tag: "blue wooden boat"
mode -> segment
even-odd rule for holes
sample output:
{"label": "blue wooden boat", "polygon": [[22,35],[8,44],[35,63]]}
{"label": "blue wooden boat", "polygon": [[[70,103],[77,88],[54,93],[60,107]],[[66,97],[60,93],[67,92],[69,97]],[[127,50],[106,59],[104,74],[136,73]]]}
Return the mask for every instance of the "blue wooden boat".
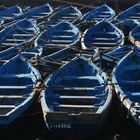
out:
{"label": "blue wooden boat", "polygon": [[52,73],[62,66],[66,63],[70,61],[71,59],[75,57],[78,52],[78,51],[70,47],[62,49],[58,51],[56,51],[56,52],[49,55],[47,55],[41,58],[39,62],[40,71],[50,73]]}
{"label": "blue wooden boat", "polygon": [[125,46],[120,46],[108,52],[100,52],[97,58],[93,58],[93,60],[92,60],[96,65],[100,66],[100,68],[110,75],[111,74],[113,69],[118,63],[121,59],[131,51],[136,48],[134,47],[136,46],[130,45],[123,45]]}
{"label": "blue wooden boat", "polygon": [[[116,26],[122,30],[126,37],[129,36],[129,34],[133,29],[139,25],[140,25],[140,19],[139,21],[134,19],[133,20],[131,19],[126,19],[120,22],[115,24]],[[126,38],[126,39],[127,39],[128,38]]]}
{"label": "blue wooden boat", "polygon": [[140,25],[136,27],[130,32],[129,37],[129,39],[132,43],[138,47],[140,47]]}
{"label": "blue wooden boat", "polygon": [[92,134],[92,135],[96,133],[103,127],[107,120],[108,113],[111,101],[112,95],[110,91],[110,87],[108,85],[107,75],[98,68],[92,63],[88,61],[88,60],[81,56],[74,59],[62,67],[46,80],[45,84],[47,88],[42,93],[41,104],[43,112],[45,123],[48,129],[56,133],[63,133],[63,135],[69,133],[84,134],[84,135],[88,134]]}
{"label": "blue wooden boat", "polygon": [[36,19],[38,21],[39,20],[47,17],[51,15],[49,14],[52,14],[53,10],[52,6],[48,3],[46,3],[46,4],[32,8],[25,14],[26,17],[30,19]]}
{"label": "blue wooden boat", "polygon": [[53,23],[55,23],[59,22],[63,20],[66,20],[73,23],[77,21],[82,15],[82,14],[78,9],[77,7],[69,6],[67,7],[63,7],[58,9],[60,10],[55,10],[57,11],[53,13],[48,20],[49,21]]}
{"label": "blue wooden boat", "polygon": [[117,16],[112,20],[112,23],[116,24],[120,22],[121,22],[126,19],[135,20],[140,20],[140,3],[137,3],[137,4],[131,7],[130,7],[124,11],[123,11]]}
{"label": "blue wooden boat", "polygon": [[81,40],[81,43],[82,49],[98,48],[103,49],[112,49],[121,45],[123,45],[124,41],[124,36],[123,32],[111,23],[107,21],[102,21],[96,24],[96,25],[91,27],[85,31],[83,36]]}
{"label": "blue wooden boat", "polygon": [[112,8],[105,4],[102,5],[97,7],[96,7],[91,10],[83,15],[81,19],[82,22],[97,22],[101,21],[105,19],[107,20],[111,20],[115,15],[115,12]]}
{"label": "blue wooden boat", "polygon": [[62,21],[56,24],[56,25],[49,28],[41,34],[40,35],[37,39],[36,41],[39,47],[40,46],[42,46],[46,51],[46,49],[57,50],[61,49],[65,47],[74,46],[80,39],[80,30],[75,26],[71,23],[67,21]]}
{"label": "blue wooden boat", "polygon": [[132,51],[129,53],[119,61],[118,65],[114,68],[113,73],[112,80],[114,84],[115,88],[115,90],[122,105],[121,107],[124,106],[125,110],[125,111],[129,112],[127,113],[127,117],[132,118],[136,124],[140,126],[140,74],[140,52],[136,51]]}
{"label": "blue wooden boat", "polygon": [[113,50],[103,54],[102,53],[102,57],[101,55],[102,59],[107,61],[110,62],[117,64],[121,59],[131,51],[133,50],[135,46],[131,45],[125,45],[123,46],[117,47],[117,48]]}
{"label": "blue wooden boat", "polygon": [[40,85],[39,80],[41,77],[39,72],[33,67],[31,65],[25,58],[19,55],[17,55],[17,56],[10,60],[0,67],[0,92],[0,126],[4,125],[8,125],[14,121],[22,115],[35,100],[36,95],[37,97],[36,88]]}
{"label": "blue wooden boat", "polygon": [[7,48],[9,48],[15,46],[23,45],[23,44],[28,46],[30,43],[31,42],[35,39],[39,32],[39,28],[36,26],[36,22],[30,20],[24,19],[22,20],[21,20],[3,29],[0,33],[0,49],[3,50]]}
{"label": "blue wooden boat", "polygon": [[23,13],[22,9],[18,6],[11,6],[13,7],[5,8],[5,9],[0,11],[0,18],[5,20],[5,23],[10,22],[17,19],[17,18],[23,14]]}
{"label": "blue wooden boat", "polygon": [[16,47],[11,47],[5,50],[1,51],[0,52],[0,64],[3,64],[11,59],[17,55],[20,54],[31,62],[33,62],[34,59],[34,62],[37,61],[38,58],[41,57],[43,49],[44,48],[38,47],[25,48],[24,46],[18,46]]}

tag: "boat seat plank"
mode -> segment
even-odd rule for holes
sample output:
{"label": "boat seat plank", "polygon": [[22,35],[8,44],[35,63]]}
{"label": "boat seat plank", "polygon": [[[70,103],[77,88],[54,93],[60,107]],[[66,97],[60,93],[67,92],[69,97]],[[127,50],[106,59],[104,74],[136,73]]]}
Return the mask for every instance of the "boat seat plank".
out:
{"label": "boat seat plank", "polygon": [[55,90],[67,90],[65,91],[70,90],[95,90],[95,87],[48,87],[48,89]]}
{"label": "boat seat plank", "polygon": [[16,39],[13,38],[11,39],[6,39],[6,41],[11,41],[20,42],[27,41],[24,39],[20,39],[14,38]]}
{"label": "boat seat plank", "polygon": [[65,79],[92,79],[90,80],[94,79],[98,79],[97,76],[66,76],[62,78],[62,80]]}
{"label": "boat seat plank", "polygon": [[41,12],[41,14],[48,15],[50,13],[46,12]]}
{"label": "boat seat plank", "polygon": [[13,105],[0,105],[0,108],[15,108],[17,106]]}
{"label": "boat seat plank", "polygon": [[102,37],[98,38],[94,38],[94,40],[115,40],[115,38],[111,37],[107,38],[103,38]]}
{"label": "boat seat plank", "polygon": [[13,18],[11,17],[5,16],[1,16],[2,19],[11,20]]}
{"label": "boat seat plank", "polygon": [[140,19],[140,16],[129,16],[129,18],[134,19]]}
{"label": "boat seat plank", "polygon": [[18,13],[14,13],[11,15],[15,16],[19,16],[19,14]]}
{"label": "boat seat plank", "polygon": [[18,95],[0,95],[0,98],[11,98],[9,99],[14,98],[28,98],[26,96]]}
{"label": "boat seat plank", "polygon": [[34,88],[34,85],[28,85],[24,86],[0,86],[0,89],[21,89]]}
{"label": "boat seat plank", "polygon": [[103,11],[103,13],[110,14],[112,13],[109,11]]}
{"label": "boat seat plank", "polygon": [[78,16],[77,13],[69,13],[70,16]]}
{"label": "boat seat plank", "polygon": [[74,16],[62,16],[61,19],[73,19],[77,17]]}
{"label": "boat seat plank", "polygon": [[0,74],[0,78],[29,78],[35,76],[32,74]]}
{"label": "boat seat plank", "polygon": [[52,47],[50,46],[57,48],[55,47],[60,47],[60,48],[64,47],[68,47],[68,45],[62,44],[58,43],[60,44],[48,43],[43,45],[48,47],[48,46]]}
{"label": "boat seat plank", "polygon": [[31,17],[34,18],[40,18],[46,15],[35,15]]}
{"label": "boat seat plank", "polygon": [[138,109],[140,109],[140,106],[140,105],[135,105],[132,107],[137,108],[137,111],[138,112],[140,113],[140,110],[139,111]]}
{"label": "boat seat plank", "polygon": [[[70,32],[70,33],[73,33],[73,31],[71,29],[68,29],[68,30],[58,30],[57,32],[61,33],[62,32],[62,33],[69,33]],[[55,32],[56,32],[56,31]]]}
{"label": "boat seat plank", "polygon": [[32,37],[34,35],[32,34],[13,34],[13,36],[18,36],[23,37],[21,36],[25,37],[23,36],[27,37],[25,36],[29,37]]}
{"label": "boat seat plank", "polygon": [[124,84],[140,84],[140,80],[121,80],[121,83]]}
{"label": "boat seat plank", "polygon": [[51,37],[58,38],[73,38],[73,36],[67,35],[54,35]]}
{"label": "boat seat plank", "polygon": [[79,108],[90,109],[88,108],[92,109],[99,108],[98,106],[90,105],[71,105],[63,104],[59,104],[61,105],[56,105],[56,107],[61,108]]}
{"label": "boat seat plank", "polygon": [[103,35],[101,34],[111,35],[115,35],[116,36],[115,32],[111,31],[113,32],[106,32],[104,33],[103,31],[99,31],[97,32],[93,32],[92,35],[101,35],[99,34]]}
{"label": "boat seat plank", "polygon": [[80,99],[85,100],[88,99],[86,100],[91,99],[103,99],[101,97],[91,96],[59,96],[60,99]]}
{"label": "boat seat plank", "polygon": [[140,92],[134,92],[132,93],[128,94],[131,96],[140,96]]}
{"label": "boat seat plank", "polygon": [[62,43],[60,42],[65,43],[71,43],[73,41],[69,40],[64,40],[60,39],[60,40],[51,39],[50,41],[54,43],[60,43],[58,42]]}
{"label": "boat seat plank", "polygon": [[109,15],[104,15],[106,14],[102,15],[97,15],[102,18],[107,18],[111,16]]}
{"label": "boat seat plank", "polygon": [[5,42],[0,45],[9,46],[16,46],[20,44],[15,43],[11,43]]}
{"label": "boat seat plank", "polygon": [[92,45],[117,45],[117,43],[105,42],[93,42]]}

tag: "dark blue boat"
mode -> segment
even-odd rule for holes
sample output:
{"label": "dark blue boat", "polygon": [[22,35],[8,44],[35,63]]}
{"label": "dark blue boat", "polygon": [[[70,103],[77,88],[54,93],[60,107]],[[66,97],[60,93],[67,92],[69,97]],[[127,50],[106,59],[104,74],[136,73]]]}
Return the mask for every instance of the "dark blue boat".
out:
{"label": "dark blue boat", "polygon": [[73,133],[80,134],[95,134],[103,127],[107,120],[108,113],[112,97],[110,90],[110,86],[108,84],[107,76],[103,71],[102,73],[98,67],[83,57],[77,57],[59,69],[51,76],[46,80],[45,84],[47,88],[42,93],[41,103],[45,122],[47,128],[53,132],[61,134]]}
{"label": "dark blue boat", "polygon": [[125,45],[120,47],[119,47],[109,52],[105,53],[101,56],[103,60],[105,60],[109,62],[111,62],[117,64],[119,61],[120,60],[127,54],[136,47],[132,45]]}
{"label": "dark blue boat", "polygon": [[62,66],[76,56],[76,54],[80,51],[77,51],[77,50],[70,47],[69,48],[65,48],[55,52],[56,53],[53,53],[49,55],[47,55],[41,58],[39,62],[40,71],[46,72],[48,73],[52,73]]}
{"label": "dark blue boat", "polygon": [[103,49],[112,49],[121,45],[123,45],[124,41],[124,36],[123,32],[111,23],[107,21],[102,21],[96,24],[96,25],[91,27],[85,31],[82,39],[81,40],[82,49],[98,48]]}
{"label": "dark blue boat", "polygon": [[7,48],[14,47],[12,46],[17,46],[25,44],[29,47],[28,44],[29,46],[31,41],[32,42],[38,34],[39,33],[39,29],[36,25],[36,22],[35,22],[31,20],[24,19],[22,20],[21,20],[3,29],[0,33],[0,49],[3,50]]}
{"label": "dark blue boat", "polygon": [[45,50],[48,49],[57,50],[61,49],[65,47],[74,46],[80,39],[80,30],[75,26],[71,23],[67,21],[62,21],[57,24],[49,28],[38,37],[36,41],[37,41],[38,46],[42,46]]}
{"label": "dark blue boat", "polygon": [[91,10],[83,15],[81,19],[82,22],[98,22],[105,19],[107,20],[111,20],[115,15],[115,11],[107,5],[105,4],[102,5],[97,7],[96,7]]}
{"label": "dark blue boat", "polygon": [[129,37],[129,39],[132,43],[138,47],[140,47],[140,25],[136,27],[130,32]]}
{"label": "dark blue boat", "polygon": [[26,59],[19,55],[18,55],[0,67],[0,112],[0,126],[4,125],[8,125],[14,121],[19,117],[21,116],[21,114],[25,112],[33,102],[34,101],[36,96],[37,96],[36,89],[39,85],[39,80],[41,77],[39,72],[33,67],[31,65]]}
{"label": "dark blue boat", "polygon": [[33,62],[34,59],[34,62],[37,61],[38,58],[41,57],[43,49],[44,48],[38,47],[25,48],[24,46],[19,46],[17,47],[11,47],[5,50],[1,51],[0,52],[0,64],[2,64],[8,61],[17,55],[20,54],[30,61]]}
{"label": "dark blue boat", "polygon": [[112,20],[112,23],[116,24],[120,22],[121,22],[126,19],[135,20],[140,20],[140,3],[137,3],[137,4],[131,7],[130,7],[124,11],[123,11],[117,16]]}
{"label": "dark blue boat", "polygon": [[110,75],[111,74],[113,69],[120,60],[131,51],[136,48],[134,47],[136,46],[130,45],[123,45],[125,46],[121,46],[114,49],[108,52],[100,52],[100,53],[97,58],[93,58],[93,60],[91,60],[102,68],[100,69],[102,69]]}
{"label": "dark blue boat", "polygon": [[132,118],[136,124],[140,126],[140,52],[134,51],[132,51],[129,53],[119,61],[118,65],[114,68],[113,73],[112,80],[114,84],[115,88],[115,90],[121,103],[124,107],[127,112],[127,117]]}
{"label": "dark blue boat", "polygon": [[140,19],[139,21],[134,19],[133,20],[131,19],[124,19],[126,20],[122,20],[122,21],[115,24],[116,26],[122,30],[126,37],[126,39],[128,39],[127,36],[129,36],[129,34],[136,26],[140,25]]}
{"label": "dark blue boat", "polygon": [[27,18],[32,19],[36,19],[38,22],[38,20],[48,17],[51,13],[52,15],[53,9],[49,3],[46,3],[46,4],[39,6],[33,8],[28,11],[25,15]]}
{"label": "dark blue boat", "polygon": [[74,22],[79,19],[82,15],[80,11],[79,11],[77,7],[69,6],[67,7],[63,7],[58,9],[60,10],[55,10],[57,11],[53,13],[51,17],[50,15],[49,21],[53,23],[55,22],[55,23],[59,22],[63,20],[66,20],[73,23]]}
{"label": "dark blue boat", "polygon": [[23,12],[22,9],[18,6],[12,6],[14,7],[5,8],[4,10],[0,11],[0,18],[5,20],[5,23],[10,22],[15,20],[20,16],[24,13]]}

